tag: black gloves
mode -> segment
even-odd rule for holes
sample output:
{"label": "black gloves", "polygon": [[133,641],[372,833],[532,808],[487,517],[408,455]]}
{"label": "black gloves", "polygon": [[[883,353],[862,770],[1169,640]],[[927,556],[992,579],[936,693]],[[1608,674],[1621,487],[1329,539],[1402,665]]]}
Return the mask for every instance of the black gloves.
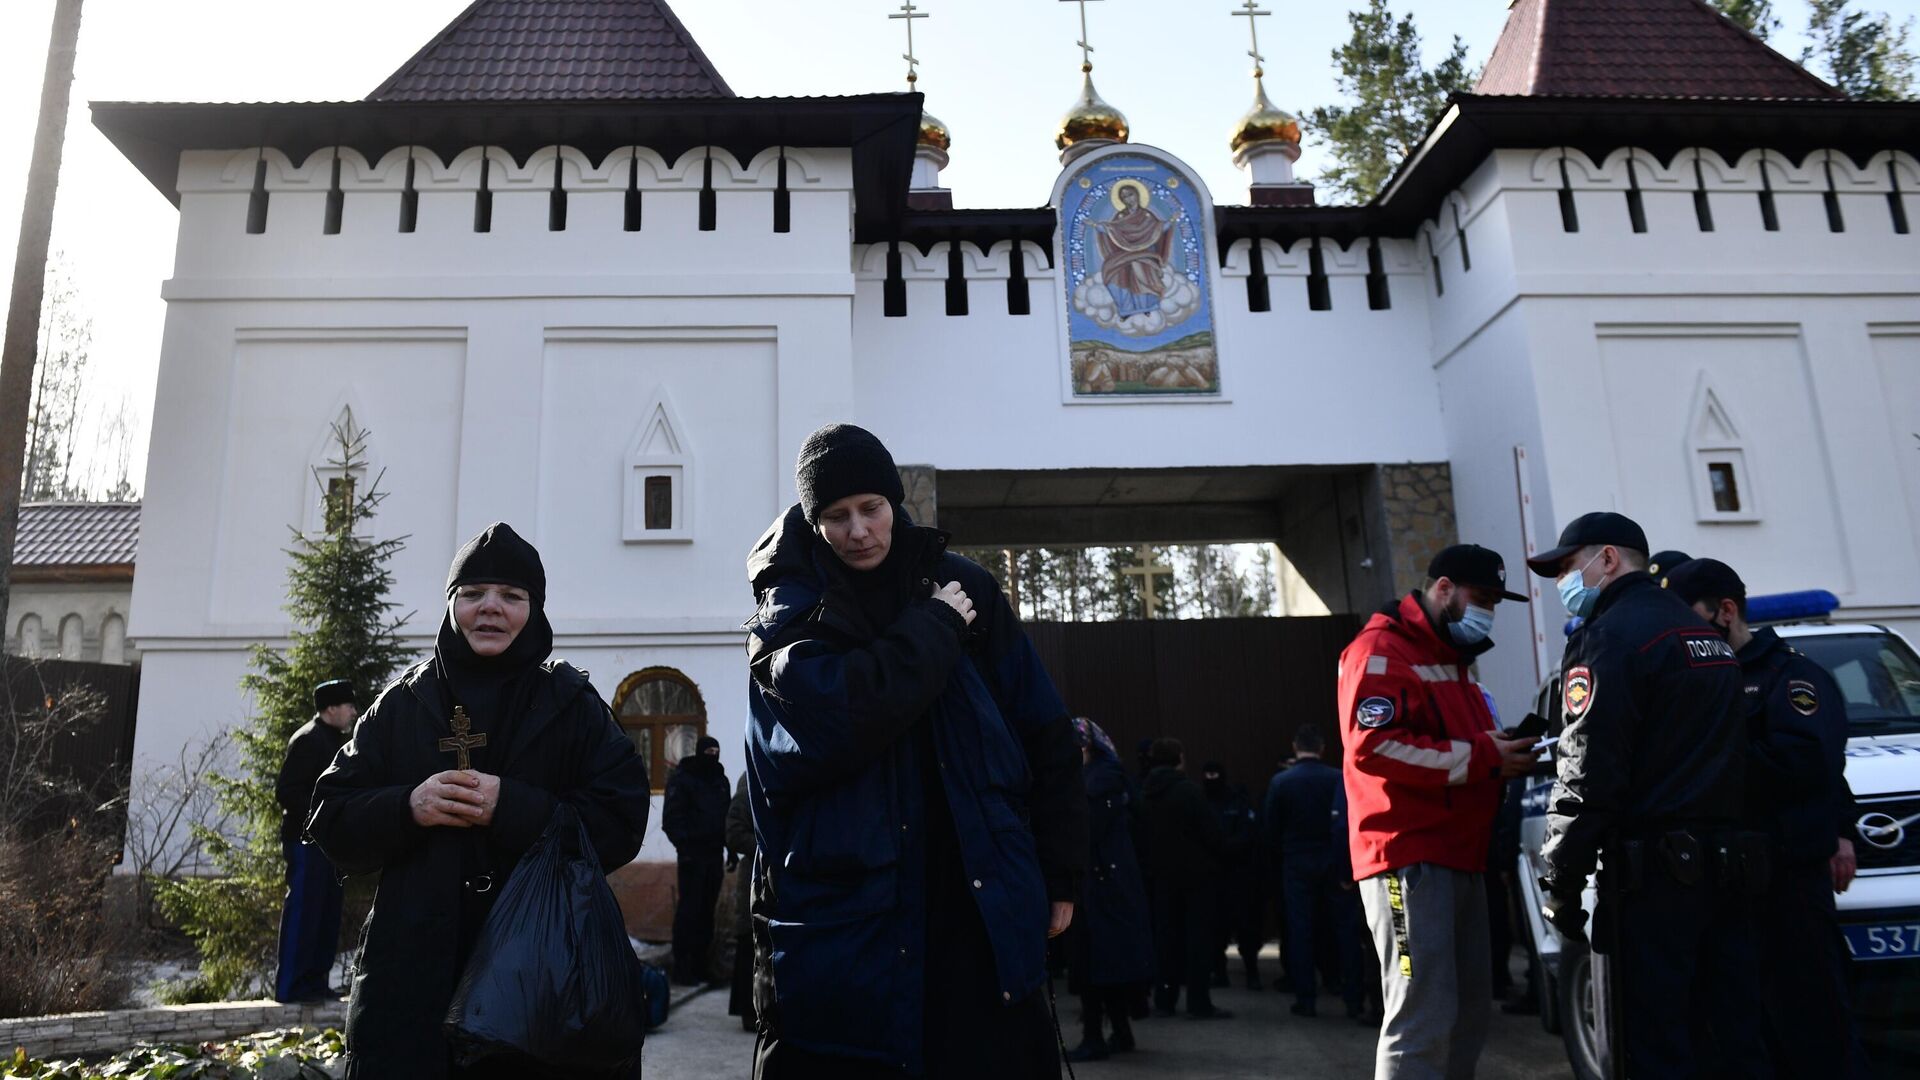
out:
{"label": "black gloves", "polygon": [[1556,889],[1555,884],[1543,877],[1539,883],[1545,894],[1541,906],[1541,913],[1563,938],[1580,943],[1586,940],[1585,928],[1587,913],[1582,906],[1582,896],[1578,889]]}

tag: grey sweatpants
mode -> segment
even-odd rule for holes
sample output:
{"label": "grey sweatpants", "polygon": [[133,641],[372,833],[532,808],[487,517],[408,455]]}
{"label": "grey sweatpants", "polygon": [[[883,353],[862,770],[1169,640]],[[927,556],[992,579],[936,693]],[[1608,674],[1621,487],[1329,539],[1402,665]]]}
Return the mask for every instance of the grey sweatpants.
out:
{"label": "grey sweatpants", "polygon": [[1491,1015],[1492,984],[1487,900],[1483,875],[1422,863],[1370,877],[1358,883],[1372,936],[1381,962],[1384,1014],[1376,1055],[1375,1080],[1471,1080],[1486,1039]]}

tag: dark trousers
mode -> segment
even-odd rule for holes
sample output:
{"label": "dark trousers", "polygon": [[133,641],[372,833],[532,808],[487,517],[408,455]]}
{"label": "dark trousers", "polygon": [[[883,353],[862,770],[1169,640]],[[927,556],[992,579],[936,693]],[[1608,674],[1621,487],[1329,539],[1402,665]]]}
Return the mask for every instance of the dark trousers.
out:
{"label": "dark trousers", "polygon": [[712,852],[680,853],[678,860],[678,900],[673,921],[673,980],[683,984],[708,982],[710,955],[714,931],[715,911],[724,873],[722,852],[717,846]]}
{"label": "dark trousers", "polygon": [[328,859],[313,845],[283,842],[287,885],[280,926],[275,997],[284,1002],[316,999],[334,996],[328,985],[338,945],[342,912],[343,890]]}
{"label": "dark trousers", "polygon": [[1203,1014],[1213,1012],[1209,983],[1215,937],[1213,928],[1216,902],[1216,886],[1211,882],[1198,884],[1163,880],[1154,881],[1155,944],[1159,971],[1156,1004],[1163,1010],[1172,1010],[1182,987],[1186,988],[1188,1013]]}
{"label": "dark trousers", "polygon": [[1214,929],[1216,948],[1214,970],[1219,982],[1227,976],[1229,948],[1237,950],[1250,984],[1258,979],[1258,958],[1263,941],[1263,900],[1258,871],[1252,867],[1244,867],[1234,872],[1218,891]]}
{"label": "dark trousers", "polygon": [[1629,1074],[1637,1080],[1699,1077],[1714,1072],[1755,1080],[1768,1080],[1776,1074],[1763,1040],[1753,1031],[1761,1010],[1759,951],[1754,901],[1704,884],[1684,887],[1667,874],[1649,869],[1640,887],[1603,901],[1596,920],[1596,943],[1612,957],[1616,999],[1620,1001]]}
{"label": "dark trousers", "polygon": [[1127,1044],[1133,1038],[1129,1015],[1134,987],[1125,985],[1088,987],[1079,995],[1082,1009],[1083,1039],[1088,1042],[1103,1042],[1105,1026],[1110,1024],[1115,1039]]}
{"label": "dark trousers", "polygon": [[[1312,959],[1321,955],[1324,943],[1332,932],[1333,882],[1328,859],[1290,855],[1283,866],[1282,882],[1286,917],[1285,933],[1288,952],[1295,960],[1288,971],[1292,991],[1300,1002],[1311,1004],[1316,1001],[1319,973]],[[1342,963],[1341,985],[1344,990],[1354,981],[1354,974]]]}
{"label": "dark trousers", "polygon": [[1866,1060],[1848,1000],[1847,969],[1849,954],[1837,922],[1830,869],[1822,862],[1778,867],[1760,916],[1766,1001],[1766,1032],[1782,1076],[1849,1080],[1866,1075]]}
{"label": "dark trousers", "polygon": [[[1349,1011],[1357,1015],[1370,1003],[1378,1009],[1384,1006],[1377,960],[1359,891],[1352,882],[1336,877],[1331,886],[1329,906],[1332,931],[1335,938],[1335,950],[1340,958],[1342,998]],[[1333,873],[1341,876],[1346,872],[1342,869]]]}
{"label": "dark trousers", "polygon": [[735,944],[735,955],[730,992],[728,1014],[741,1017],[751,1027],[756,1021],[752,992],[755,944],[750,932],[736,935]]}

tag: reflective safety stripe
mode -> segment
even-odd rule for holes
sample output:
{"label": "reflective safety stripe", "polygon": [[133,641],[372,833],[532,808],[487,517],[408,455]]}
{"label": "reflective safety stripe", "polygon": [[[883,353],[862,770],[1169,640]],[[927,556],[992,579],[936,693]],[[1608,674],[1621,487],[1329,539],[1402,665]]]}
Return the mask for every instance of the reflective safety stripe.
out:
{"label": "reflective safety stripe", "polygon": [[1385,881],[1395,948],[1399,955],[1398,966],[1401,977],[1411,979],[1412,972],[1407,918],[1404,906],[1399,871],[1389,871],[1385,876]]}
{"label": "reflective safety stripe", "polygon": [[1365,668],[1366,674],[1374,676],[1383,676],[1387,674],[1388,666],[1388,658],[1382,655],[1370,655],[1367,659]]}
{"label": "reflective safety stripe", "polygon": [[1459,681],[1458,669],[1452,665],[1411,665],[1422,680],[1429,682],[1448,682]]}
{"label": "reflective safety stripe", "polygon": [[1439,769],[1447,772],[1449,785],[1461,784],[1466,780],[1472,757],[1472,743],[1462,740],[1451,740],[1447,750],[1418,746],[1388,738],[1382,740],[1373,748],[1375,752],[1396,761],[1417,767]]}

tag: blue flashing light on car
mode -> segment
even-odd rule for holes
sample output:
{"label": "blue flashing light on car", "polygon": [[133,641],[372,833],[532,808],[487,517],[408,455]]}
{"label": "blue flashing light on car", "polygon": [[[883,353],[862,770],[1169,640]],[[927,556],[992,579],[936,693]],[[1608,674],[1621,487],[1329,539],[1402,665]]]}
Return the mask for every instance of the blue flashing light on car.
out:
{"label": "blue flashing light on car", "polygon": [[1827,590],[1805,590],[1792,592],[1749,597],[1747,603],[1747,621],[1753,624],[1819,620],[1827,618],[1841,605],[1837,596]]}

